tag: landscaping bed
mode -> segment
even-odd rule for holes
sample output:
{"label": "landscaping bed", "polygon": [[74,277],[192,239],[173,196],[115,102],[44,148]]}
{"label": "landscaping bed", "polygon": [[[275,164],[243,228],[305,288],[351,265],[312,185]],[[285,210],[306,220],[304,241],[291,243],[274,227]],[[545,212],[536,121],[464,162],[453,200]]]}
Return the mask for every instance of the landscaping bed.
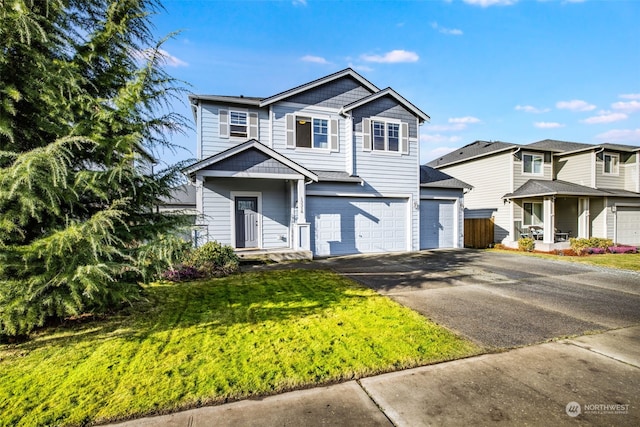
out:
{"label": "landscaping bed", "polygon": [[334,273],[323,271],[288,270],[237,274],[228,277],[176,284],[159,284],[145,288],[147,300],[107,319],[69,321],[65,326],[41,329],[25,343],[0,345],[0,424],[4,426],[57,425],[86,425],[172,411],[335,382],[477,354],[481,349],[395,302]]}

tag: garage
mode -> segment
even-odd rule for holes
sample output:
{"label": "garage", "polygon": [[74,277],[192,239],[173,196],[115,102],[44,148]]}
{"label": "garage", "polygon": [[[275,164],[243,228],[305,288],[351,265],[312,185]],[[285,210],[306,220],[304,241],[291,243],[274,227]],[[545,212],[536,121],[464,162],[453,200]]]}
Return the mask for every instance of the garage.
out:
{"label": "garage", "polygon": [[640,206],[616,206],[616,237],[615,239],[617,243],[629,245],[640,246]]}
{"label": "garage", "polygon": [[399,198],[365,198],[309,196],[307,200],[307,219],[310,223],[311,233],[311,248],[315,256],[342,255],[360,253],[376,253],[408,250],[408,228],[407,224],[408,210],[407,199]]}
{"label": "garage", "polygon": [[455,201],[451,200],[422,200],[420,210],[420,249],[446,248],[450,248],[454,247],[455,237]]}

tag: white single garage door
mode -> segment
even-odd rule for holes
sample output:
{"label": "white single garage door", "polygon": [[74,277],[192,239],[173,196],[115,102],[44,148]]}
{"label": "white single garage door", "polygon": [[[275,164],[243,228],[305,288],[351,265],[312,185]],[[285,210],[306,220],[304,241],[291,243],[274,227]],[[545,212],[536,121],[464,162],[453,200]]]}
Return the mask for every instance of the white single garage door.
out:
{"label": "white single garage door", "polygon": [[311,248],[315,256],[339,255],[361,253],[376,253],[392,251],[407,251],[407,226],[408,206],[407,199],[393,198],[376,199],[368,198],[334,197],[308,196],[307,201],[307,219],[310,223],[311,231]]}
{"label": "white single garage door", "polygon": [[640,246],[640,207],[632,207],[618,206],[616,209],[616,242],[622,244]]}
{"label": "white single garage door", "polygon": [[452,200],[421,200],[420,209],[420,245],[421,249],[443,248],[450,248],[454,247],[455,213],[455,202]]}

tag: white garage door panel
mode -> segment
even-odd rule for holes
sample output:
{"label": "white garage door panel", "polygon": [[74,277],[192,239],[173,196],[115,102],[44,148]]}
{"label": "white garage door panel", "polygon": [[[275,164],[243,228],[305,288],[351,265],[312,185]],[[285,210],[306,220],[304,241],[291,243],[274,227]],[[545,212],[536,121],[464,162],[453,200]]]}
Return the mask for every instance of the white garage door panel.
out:
{"label": "white garage door panel", "polygon": [[307,201],[308,220],[311,224],[311,246],[314,254],[319,256],[361,253],[375,253],[393,251],[407,251],[407,199],[377,199],[361,198],[308,196]]}
{"label": "white garage door panel", "polygon": [[617,220],[617,228],[616,239],[617,243],[638,246],[640,246],[640,207],[628,207],[618,206],[616,210]]}
{"label": "white garage door panel", "polygon": [[454,213],[455,203],[453,200],[422,200],[420,210],[421,217],[420,220],[420,245],[421,249],[443,248],[450,248],[454,247],[454,233],[455,227],[454,221],[455,217]]}

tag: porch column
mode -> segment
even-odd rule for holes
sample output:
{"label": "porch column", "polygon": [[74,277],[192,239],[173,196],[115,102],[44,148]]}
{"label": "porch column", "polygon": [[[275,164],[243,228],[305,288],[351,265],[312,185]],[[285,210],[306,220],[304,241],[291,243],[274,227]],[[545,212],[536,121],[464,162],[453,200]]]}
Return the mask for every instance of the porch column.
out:
{"label": "porch column", "polygon": [[590,238],[589,231],[590,213],[589,198],[579,198],[578,201],[578,238]]}
{"label": "porch column", "polygon": [[297,180],[297,198],[298,214],[298,218],[297,223],[306,223],[306,188],[305,184],[304,179]]}
{"label": "porch column", "polygon": [[555,231],[555,197],[545,197],[543,203],[543,227],[544,231],[543,240],[544,243],[554,243]]}
{"label": "porch column", "polygon": [[297,181],[297,221],[295,225],[295,240],[294,245],[295,249],[310,250],[310,224],[306,222],[306,187],[304,178]]}

